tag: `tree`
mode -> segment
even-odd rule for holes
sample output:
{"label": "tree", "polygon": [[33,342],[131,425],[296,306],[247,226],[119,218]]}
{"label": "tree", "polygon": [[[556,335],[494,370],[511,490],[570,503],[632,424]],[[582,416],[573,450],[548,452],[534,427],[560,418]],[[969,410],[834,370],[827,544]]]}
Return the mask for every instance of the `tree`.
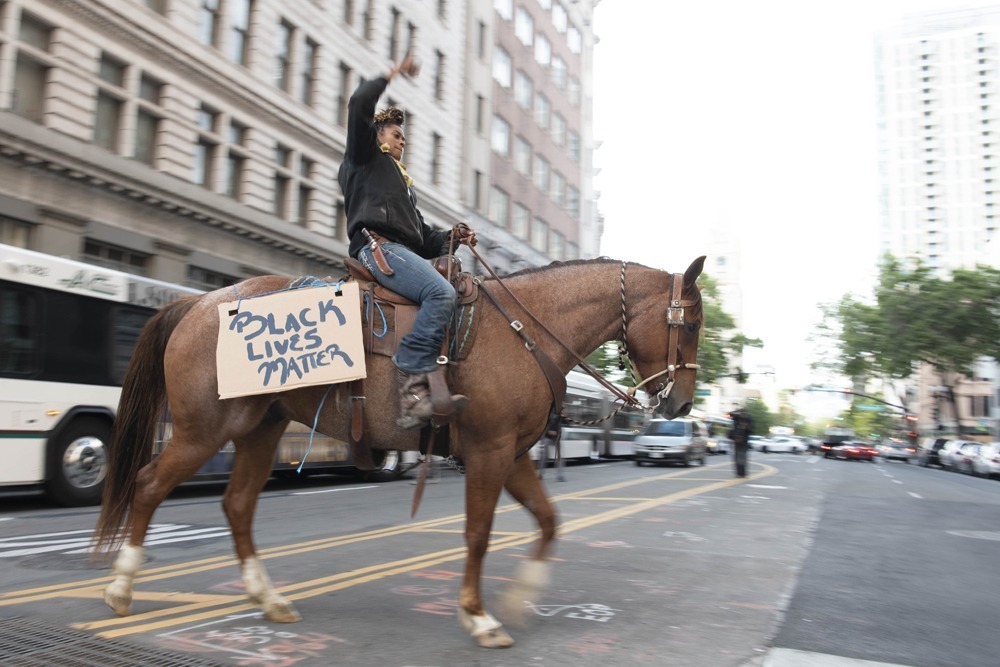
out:
{"label": "tree", "polygon": [[908,266],[887,255],[881,266],[873,304],[863,303],[853,296],[845,296],[837,303],[823,306],[824,319],[820,335],[835,341],[835,355],[813,365],[838,371],[858,383],[873,379],[899,379],[911,376],[918,361],[930,364],[940,376],[952,404],[953,414],[958,415],[954,386],[971,373],[975,362],[982,355],[1000,359],[1000,270],[981,266],[973,270],[957,269],[947,278],[936,276],[931,268],[919,263]]}
{"label": "tree", "polygon": [[751,417],[753,428],[753,434],[767,437],[770,432],[770,428],[774,425],[773,417],[763,400],[750,400],[744,408]]}

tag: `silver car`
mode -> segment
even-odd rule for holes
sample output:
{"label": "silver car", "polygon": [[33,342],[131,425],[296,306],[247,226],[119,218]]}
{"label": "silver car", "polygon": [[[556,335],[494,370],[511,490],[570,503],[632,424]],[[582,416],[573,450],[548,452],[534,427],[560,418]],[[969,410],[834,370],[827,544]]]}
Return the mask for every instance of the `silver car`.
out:
{"label": "silver car", "polygon": [[1000,443],[995,442],[982,445],[977,454],[972,460],[972,473],[975,475],[990,478],[1000,478]]}
{"label": "silver car", "polygon": [[697,420],[685,418],[670,420],[654,419],[649,422],[640,435],[635,438],[633,445],[634,460],[637,467],[647,463],[679,463],[688,467],[694,460],[705,466],[708,451],[705,425]]}

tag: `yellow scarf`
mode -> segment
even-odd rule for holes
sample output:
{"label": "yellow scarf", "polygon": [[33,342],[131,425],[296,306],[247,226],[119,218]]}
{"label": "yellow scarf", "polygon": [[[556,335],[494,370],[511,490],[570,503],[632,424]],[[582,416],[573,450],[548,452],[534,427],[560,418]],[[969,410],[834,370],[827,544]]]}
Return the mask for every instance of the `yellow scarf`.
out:
{"label": "yellow scarf", "polygon": [[[405,164],[400,161],[393,158],[401,173],[407,186],[412,187],[414,181],[407,173]],[[388,142],[380,145],[381,152],[388,154],[390,150]]]}

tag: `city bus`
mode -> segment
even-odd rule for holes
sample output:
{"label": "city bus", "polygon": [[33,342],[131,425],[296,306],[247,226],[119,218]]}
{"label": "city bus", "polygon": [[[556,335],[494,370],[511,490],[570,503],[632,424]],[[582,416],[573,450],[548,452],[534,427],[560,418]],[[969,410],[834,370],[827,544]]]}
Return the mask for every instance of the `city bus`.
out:
{"label": "city bus", "polygon": [[[0,462],[0,487],[41,487],[53,502],[69,506],[99,504],[106,472],[106,449],[110,443],[121,384],[140,330],[157,309],[181,296],[200,293],[194,289],[11,246],[0,244]],[[348,444],[295,423],[279,443],[274,466],[274,475],[293,478],[312,441],[302,474],[353,470]],[[198,471],[197,478],[225,478],[231,470],[233,449],[230,442]],[[369,477],[374,480],[389,479],[403,469],[398,453],[373,452],[382,466]],[[169,422],[165,422],[153,451],[160,451],[169,437]]]}
{"label": "city bus", "polygon": [[[559,456],[564,460],[581,460],[633,456],[633,441],[649,417],[642,409],[629,406],[623,408],[607,419],[601,419],[612,413],[620,403],[613,393],[588,374],[574,369],[567,376],[567,389],[563,404],[564,414],[570,419],[562,421]],[[540,459],[545,448],[544,440],[531,449],[531,455],[534,460]],[[548,447],[548,460],[554,461],[557,457],[554,447]],[[593,424],[577,424],[592,421],[598,421]],[[624,392],[625,387],[617,385]]]}

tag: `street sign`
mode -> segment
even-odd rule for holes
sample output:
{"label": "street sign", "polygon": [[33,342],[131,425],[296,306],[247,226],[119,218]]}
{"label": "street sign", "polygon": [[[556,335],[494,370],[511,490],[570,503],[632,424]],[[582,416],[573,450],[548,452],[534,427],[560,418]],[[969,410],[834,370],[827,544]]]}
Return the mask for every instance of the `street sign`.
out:
{"label": "street sign", "polygon": [[711,394],[711,390],[709,389],[696,389],[695,394],[697,396],[710,396]]}
{"label": "street sign", "polygon": [[884,411],[885,407],[881,405],[875,404],[860,404],[856,406],[859,410],[870,411],[877,411],[879,412]]}

